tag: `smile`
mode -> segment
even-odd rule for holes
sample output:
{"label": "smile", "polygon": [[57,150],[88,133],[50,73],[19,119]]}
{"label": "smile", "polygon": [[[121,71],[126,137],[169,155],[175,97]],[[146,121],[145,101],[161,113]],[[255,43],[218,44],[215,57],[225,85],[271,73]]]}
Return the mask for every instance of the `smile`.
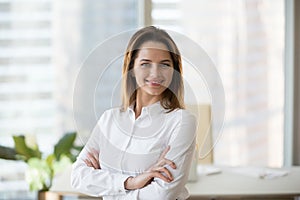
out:
{"label": "smile", "polygon": [[163,82],[163,80],[145,80],[145,82],[151,86],[157,87],[161,85]]}

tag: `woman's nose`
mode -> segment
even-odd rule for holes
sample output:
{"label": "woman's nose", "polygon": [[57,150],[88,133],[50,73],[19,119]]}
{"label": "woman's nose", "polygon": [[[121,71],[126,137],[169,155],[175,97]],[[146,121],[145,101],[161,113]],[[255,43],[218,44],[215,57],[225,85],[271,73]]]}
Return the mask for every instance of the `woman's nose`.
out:
{"label": "woman's nose", "polygon": [[153,63],[151,67],[150,74],[151,76],[155,77],[159,76],[160,70],[159,69],[159,65],[155,63]]}

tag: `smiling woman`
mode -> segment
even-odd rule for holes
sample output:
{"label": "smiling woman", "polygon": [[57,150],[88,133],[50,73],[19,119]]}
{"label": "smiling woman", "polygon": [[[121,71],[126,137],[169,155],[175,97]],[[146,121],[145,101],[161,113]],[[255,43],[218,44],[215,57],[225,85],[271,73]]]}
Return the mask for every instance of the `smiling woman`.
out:
{"label": "smiling woman", "polygon": [[136,97],[137,89],[140,85],[136,83],[137,79],[133,76],[138,64],[150,67],[154,63],[159,64],[159,66],[168,65],[172,68],[166,71],[172,70],[176,72],[172,73],[172,81],[164,91],[162,97],[162,106],[166,109],[171,109],[172,112],[176,108],[184,108],[183,93],[182,62],[180,53],[175,43],[169,35],[164,31],[158,29],[154,29],[154,27],[148,27],[141,30],[134,34],[129,42],[126,52],[124,60],[123,71],[123,81],[122,98],[123,108],[125,109],[135,101]]}
{"label": "smiling woman", "polygon": [[196,119],[193,115],[184,109],[182,71],[181,56],[174,42],[165,30],[150,26],[137,31],[130,40],[125,54],[123,67],[122,106],[108,110],[101,116],[86,145],[73,165],[71,180],[73,186],[81,192],[94,196],[101,196],[105,199],[128,199],[132,200],[143,199],[176,199],[180,200],[187,199],[189,195],[185,187],[195,148]]}
{"label": "smiling woman", "polygon": [[[174,69],[171,60],[170,54],[164,44],[155,42],[147,42],[142,45],[135,62],[133,69],[130,73],[135,77],[138,89],[136,94],[138,95],[137,99],[141,99],[141,101],[148,101],[152,99],[151,101],[156,102],[159,100],[161,94],[168,88],[171,83]],[[136,115],[137,118],[140,115]]]}

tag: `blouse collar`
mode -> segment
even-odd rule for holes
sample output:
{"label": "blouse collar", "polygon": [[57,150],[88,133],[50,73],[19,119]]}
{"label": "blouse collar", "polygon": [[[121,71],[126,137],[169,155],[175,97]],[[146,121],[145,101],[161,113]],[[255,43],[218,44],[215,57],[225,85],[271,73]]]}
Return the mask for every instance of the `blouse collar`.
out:
{"label": "blouse collar", "polygon": [[[152,117],[161,113],[166,110],[161,106],[161,105],[160,101],[158,101],[150,105],[143,107],[142,106],[141,116],[148,115],[152,116]],[[135,102],[129,106],[128,109],[129,112],[135,113],[134,110],[134,106]]]}

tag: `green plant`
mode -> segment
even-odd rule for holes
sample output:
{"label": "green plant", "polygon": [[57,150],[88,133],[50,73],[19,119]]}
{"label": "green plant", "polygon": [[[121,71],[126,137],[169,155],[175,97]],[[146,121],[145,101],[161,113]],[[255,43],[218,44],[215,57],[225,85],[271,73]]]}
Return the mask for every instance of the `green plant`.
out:
{"label": "green plant", "polygon": [[13,136],[14,144],[15,144],[14,148],[0,146],[0,158],[12,160],[22,160],[28,164],[28,169],[26,172],[26,180],[29,184],[30,190],[39,190],[46,191],[51,188],[53,179],[56,174],[64,170],[67,166],[72,164],[75,161],[76,157],[81,150],[83,146],[75,146],[74,144],[76,137],[76,132],[75,132],[65,134],[57,143],[54,147],[53,153],[43,157],[41,150],[40,152],[39,147],[35,142],[30,141],[23,135]]}

